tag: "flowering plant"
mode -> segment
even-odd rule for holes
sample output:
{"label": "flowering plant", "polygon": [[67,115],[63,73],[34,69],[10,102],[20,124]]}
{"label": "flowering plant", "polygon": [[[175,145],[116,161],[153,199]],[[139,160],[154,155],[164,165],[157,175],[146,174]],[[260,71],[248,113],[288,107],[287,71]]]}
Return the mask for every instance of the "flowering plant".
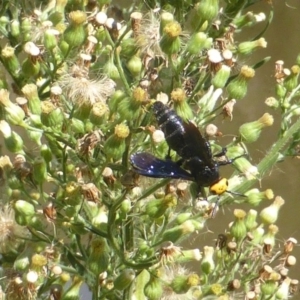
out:
{"label": "flowering plant", "polygon": [[[278,212],[284,201],[279,195],[259,213],[252,208],[274,197],[272,190],[261,191],[251,187],[284,156],[298,154],[300,125],[298,106],[300,58],[290,70],[283,67],[283,61],[276,62],[276,97],[268,98],[265,104],[282,114],[279,138],[257,166],[252,165],[248,158],[247,144],[257,141],[263,129],[273,124],[273,116],[267,113],[255,121],[243,124],[227,146],[227,155],[237,170],[229,180],[229,191],[236,190],[241,195],[210,196],[205,188],[199,195],[195,181],[190,184],[183,180],[139,178],[129,163],[129,155],[141,151],[149,152],[162,159],[167,155],[169,146],[151,111],[154,101],[160,101],[172,107],[181,118],[197,125],[215,154],[221,151],[222,134],[212,122],[221,114],[227,121],[233,119],[235,105],[239,105],[247,93],[248,82],[255,77],[255,72],[268,58],[251,66],[241,65],[242,59],[268,44],[263,37],[264,30],[252,41],[237,41],[236,36],[246,28],[264,22],[268,26],[273,13],[271,6],[268,21],[264,13],[254,14],[247,9],[261,0],[139,1],[121,9],[111,4],[109,0],[86,1],[72,0],[22,2],[4,0],[1,7],[0,32],[2,39],[0,55],[1,68],[0,79],[0,128],[6,152],[0,157],[2,196],[0,215],[1,293],[5,299],[80,299],[80,287],[89,287],[91,299],[286,299],[296,293],[298,281],[289,277],[288,268],[295,264],[295,258],[291,253],[297,241],[290,237],[279,251],[276,240]],[[214,246],[203,245],[195,249],[189,249],[180,242],[192,238],[203,229],[219,208],[246,202],[251,208],[247,211],[235,208],[232,224],[219,236]],[[173,161],[180,158],[171,152]],[[192,261],[193,269],[186,267]]]}

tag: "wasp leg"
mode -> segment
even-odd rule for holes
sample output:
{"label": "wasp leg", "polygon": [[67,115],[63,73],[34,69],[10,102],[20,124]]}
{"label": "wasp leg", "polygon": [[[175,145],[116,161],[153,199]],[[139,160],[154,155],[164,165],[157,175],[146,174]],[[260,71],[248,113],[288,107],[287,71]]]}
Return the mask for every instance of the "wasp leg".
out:
{"label": "wasp leg", "polygon": [[234,158],[230,159],[225,156],[226,158],[227,159],[223,161],[219,161],[217,162],[219,166],[221,166],[231,164],[236,160],[239,158],[243,157],[247,154],[243,154],[241,155],[240,155]]}
{"label": "wasp leg", "polygon": [[213,156],[214,157],[220,157],[225,156],[227,152],[227,148],[225,147],[223,147],[221,151],[221,152],[218,153]]}
{"label": "wasp leg", "polygon": [[225,156],[226,158],[226,160],[224,161],[218,161],[218,165],[224,165],[231,164],[237,159],[246,155],[246,153],[238,156],[232,159],[230,159],[226,156],[227,150],[226,146],[225,148],[224,146],[221,151],[221,152],[218,153],[213,156],[214,157],[220,157]]}
{"label": "wasp leg", "polygon": [[168,148],[168,152],[166,156],[167,161],[168,160],[171,160],[171,148]]}

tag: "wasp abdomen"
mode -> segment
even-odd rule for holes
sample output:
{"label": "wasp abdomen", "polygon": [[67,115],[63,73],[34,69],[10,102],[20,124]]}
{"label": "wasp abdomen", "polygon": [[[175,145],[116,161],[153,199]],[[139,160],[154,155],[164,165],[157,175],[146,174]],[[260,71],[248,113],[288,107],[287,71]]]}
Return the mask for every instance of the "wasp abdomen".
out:
{"label": "wasp abdomen", "polygon": [[170,148],[175,151],[182,157],[182,151],[185,144],[184,135],[185,137],[185,129],[183,125],[183,121],[175,112],[175,111],[170,109],[161,102],[158,101],[153,104],[153,111],[159,126],[164,133],[165,134],[165,138]]}

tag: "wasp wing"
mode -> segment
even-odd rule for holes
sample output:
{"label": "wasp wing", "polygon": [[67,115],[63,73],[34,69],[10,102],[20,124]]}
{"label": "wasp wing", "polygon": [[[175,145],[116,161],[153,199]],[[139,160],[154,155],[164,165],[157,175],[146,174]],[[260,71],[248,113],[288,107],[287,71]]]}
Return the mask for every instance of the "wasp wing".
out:
{"label": "wasp wing", "polygon": [[210,145],[208,141],[203,137],[199,130],[192,122],[187,122],[189,123],[184,122],[183,125],[185,129],[186,134],[184,136],[186,148],[192,153],[189,153],[191,158],[192,157],[197,157],[201,159],[205,164],[210,165],[212,162],[212,155]]}
{"label": "wasp wing", "polygon": [[172,178],[177,179],[194,180],[194,177],[189,173],[183,169],[175,162],[171,160],[163,160],[152,155],[152,154],[145,152],[141,152],[130,155],[130,161],[134,169],[138,174],[149,177],[158,178]]}

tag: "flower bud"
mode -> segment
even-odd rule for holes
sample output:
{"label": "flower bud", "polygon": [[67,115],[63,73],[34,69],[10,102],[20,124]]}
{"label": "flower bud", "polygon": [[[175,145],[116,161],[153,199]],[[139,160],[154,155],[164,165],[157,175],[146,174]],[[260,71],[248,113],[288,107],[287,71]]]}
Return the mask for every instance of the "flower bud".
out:
{"label": "flower bud", "polygon": [[193,261],[200,261],[202,257],[202,256],[199,249],[192,249],[190,250],[184,250],[179,253],[174,259],[177,263],[185,263]]}
{"label": "flower bud", "polygon": [[26,280],[31,286],[36,284],[37,286],[37,282],[39,278],[39,277],[38,273],[34,271],[29,271],[26,275]]}
{"label": "flower bud", "polygon": [[82,134],[85,133],[85,126],[84,122],[76,118],[72,118],[71,121],[70,128],[71,132],[75,133],[73,134],[78,134],[78,133]]}
{"label": "flower bud", "polygon": [[212,44],[212,38],[208,37],[204,32],[197,32],[196,34],[192,35],[187,45],[187,50],[190,54],[195,55],[196,55],[202,52],[202,50],[206,49],[210,49]]}
{"label": "flower bud", "polygon": [[118,90],[114,92],[108,101],[108,103],[109,109],[111,113],[116,113],[118,109],[119,104],[126,96],[126,95],[122,90]]}
{"label": "flower bud", "polygon": [[225,87],[225,86],[230,75],[231,69],[229,66],[223,65],[221,67],[216,73],[212,79],[212,85],[216,88],[221,88]]}
{"label": "flower bud", "polygon": [[44,38],[44,43],[45,47],[48,51],[52,51],[56,46],[57,48],[58,41],[59,31],[55,29],[48,29],[45,31]]}
{"label": "flower bud", "polygon": [[298,83],[298,81],[300,70],[300,66],[296,65],[293,65],[291,69],[291,74],[285,78],[283,84],[287,91],[290,92],[297,87]]}
{"label": "flower bud", "polygon": [[179,213],[176,218],[175,221],[175,223],[180,225],[181,224],[187,220],[189,220],[191,218],[192,214],[193,213],[187,212],[185,213]]}
{"label": "flower bud", "polygon": [[147,91],[140,87],[136,87],[138,88],[133,89],[132,94],[132,98],[133,102],[137,105],[140,105],[144,103],[148,100],[149,95],[148,95]]}
{"label": "flower bud", "polygon": [[113,80],[117,80],[120,79],[120,75],[118,69],[113,60],[113,57],[110,57],[106,63],[105,63],[103,67],[103,71],[109,78]]}
{"label": "flower bud", "polygon": [[93,218],[92,221],[92,225],[101,230],[106,231],[107,231],[108,215],[107,211],[103,208],[99,208],[98,212],[97,213]]}
{"label": "flower bud", "polygon": [[19,76],[20,66],[19,60],[15,54],[15,49],[12,47],[8,46],[4,46],[4,47],[1,51],[2,62],[3,64],[12,75],[12,76],[17,77]]}
{"label": "flower bud", "polygon": [[253,12],[248,12],[243,15],[238,16],[234,18],[233,22],[234,24],[237,28],[241,28],[245,26],[251,26],[253,23],[255,19]]}
{"label": "flower bud", "polygon": [[71,300],[78,299],[78,295],[80,295],[80,289],[83,282],[83,279],[79,277],[75,276],[72,281],[70,286],[69,287],[64,293],[61,298],[65,300]]}
{"label": "flower bud", "polygon": [[69,21],[70,21],[69,25],[64,32],[63,36],[64,40],[68,43],[71,48],[78,47],[82,45],[85,41],[87,34],[86,28],[85,27],[85,23],[87,19],[86,13],[82,11],[76,10],[78,11],[74,11],[70,12],[69,17]]}
{"label": "flower bud", "polygon": [[170,12],[164,11],[163,13],[162,11],[160,22],[160,33],[162,36],[163,32],[163,31],[166,25],[174,21],[174,16]]}
{"label": "flower bud", "polygon": [[155,276],[150,276],[150,280],[146,283],[144,290],[144,293],[148,300],[158,300],[162,298],[163,290],[163,285],[161,280]]}
{"label": "flower bud", "polygon": [[127,214],[130,212],[132,207],[131,202],[129,199],[124,199],[121,204],[120,207],[120,214],[122,214],[125,220]]}
{"label": "flower bud", "polygon": [[69,44],[65,41],[64,40],[60,40],[59,43],[60,54],[62,57],[66,57],[69,54],[70,48]]}
{"label": "flower bud", "polygon": [[251,143],[256,141],[259,137],[263,128],[266,127],[270,126],[273,124],[274,120],[273,116],[267,113],[265,113],[261,118],[256,121],[251,122],[243,124],[239,129],[239,132],[243,141],[246,142]]}
{"label": "flower bud", "polygon": [[220,131],[219,131],[217,126],[213,124],[208,124],[205,129],[205,135],[206,133],[207,137],[212,138],[220,135]]}
{"label": "flower bud", "polygon": [[103,178],[104,182],[108,185],[106,186],[113,187],[114,183],[115,183],[116,179],[113,173],[113,170],[111,168],[107,167],[105,167],[102,173]]}
{"label": "flower bud", "polygon": [[41,157],[36,157],[33,164],[33,178],[37,183],[42,184],[47,178],[47,167],[45,162],[43,158]]}
{"label": "flower bud", "polygon": [[127,97],[122,99],[119,105],[117,110],[120,115],[122,121],[123,120],[133,120],[138,119],[139,116],[142,111],[141,108],[143,101],[147,99],[147,92],[144,90],[140,88],[136,88],[132,96],[132,98]]}
{"label": "flower bud", "polygon": [[175,88],[171,93],[171,99],[172,99],[174,104],[174,108],[178,115],[184,119],[185,120],[189,120],[193,119],[193,113],[191,108],[187,102],[186,99],[186,94],[184,90],[180,88]]}
{"label": "flower bud", "polygon": [[8,78],[7,77],[4,73],[5,73],[4,69],[2,70],[0,70],[0,89],[8,89],[9,85],[7,81]]}
{"label": "flower bud", "polygon": [[10,22],[10,18],[7,16],[4,15],[0,17],[0,29],[3,35],[8,36],[7,26],[8,26]]}
{"label": "flower bud", "polygon": [[274,247],[276,242],[275,239],[275,235],[278,233],[279,229],[277,225],[272,224],[268,226],[268,231],[262,238],[262,239],[265,243],[266,240],[268,244],[272,248]]}
{"label": "flower bud", "polygon": [[247,232],[247,228],[245,222],[246,212],[240,209],[235,209],[234,212],[235,219],[233,223],[230,228],[230,233],[235,239],[238,242],[242,241],[246,236]]}
{"label": "flower bud", "polygon": [[252,240],[252,244],[255,245],[259,245],[261,243],[262,237],[264,234],[265,230],[261,227],[258,227],[253,230],[252,231],[253,238]]}
{"label": "flower bud", "polygon": [[[278,286],[278,284],[279,278],[275,278],[276,277],[275,274],[277,273],[273,272],[275,273],[274,276],[271,272],[270,276],[270,279],[266,280],[262,283],[260,287],[261,291],[261,296],[264,298],[269,298],[276,293]],[[271,277],[275,277],[273,278],[275,279],[271,278]]]}
{"label": "flower bud", "polygon": [[207,51],[207,58],[210,68],[212,71],[212,73],[216,72],[221,68],[222,64],[222,63],[224,59],[220,51],[217,49],[212,48]]}
{"label": "flower bud", "polygon": [[159,130],[155,130],[152,134],[152,136],[151,136],[154,143],[155,144],[159,144],[165,141],[165,136],[163,132],[164,131]]}
{"label": "flower bud", "polygon": [[77,234],[82,235],[87,233],[86,225],[86,221],[85,220],[82,216],[78,215],[76,216],[74,216],[70,221],[70,226],[69,228],[72,234]]}
{"label": "flower bud", "polygon": [[190,288],[199,284],[200,280],[199,276],[196,274],[192,274],[188,275],[179,275],[175,276],[175,277],[171,283],[171,287],[176,294],[183,294],[187,292]]}
{"label": "flower bud", "polygon": [[0,122],[0,130],[2,133],[4,138],[4,142],[7,149],[9,151],[13,153],[18,153],[22,154],[24,152],[23,149],[23,140],[18,134],[11,130],[10,126],[9,125],[6,121],[2,120]]}
{"label": "flower bud", "polygon": [[124,269],[119,276],[115,279],[114,283],[114,287],[118,290],[123,290],[127,288],[132,283],[135,278],[135,273],[133,269]]}
{"label": "flower bud", "polygon": [[290,278],[285,278],[281,283],[277,290],[275,295],[276,299],[281,300],[289,299],[290,297],[290,286],[292,279]]}
{"label": "flower bud", "polygon": [[297,240],[295,238],[291,237],[285,242],[284,247],[284,253],[287,254],[291,253],[293,250],[295,245],[297,245]]}
{"label": "flower bud", "polygon": [[226,90],[227,90],[229,97],[230,98],[238,100],[242,99],[245,96],[247,92],[247,81],[254,77],[255,73],[254,69],[251,68],[247,66],[243,66],[238,76],[229,83]]}
{"label": "flower bud", "polygon": [[270,107],[275,109],[279,107],[279,102],[276,98],[272,97],[268,97],[265,101],[265,104]]}
{"label": "flower bud", "polygon": [[[210,292],[211,294],[216,296],[220,296],[221,297],[217,297],[220,299],[221,298],[222,300],[222,296],[220,295],[222,295],[224,291],[223,290],[223,289],[222,285],[218,283],[215,283],[211,285],[210,288]],[[225,298],[226,300],[226,295]]]}
{"label": "flower bud", "polygon": [[179,23],[175,21],[172,21],[165,25],[163,29],[163,33],[162,37],[160,41],[160,46],[163,52],[167,54],[168,55],[172,55],[178,53],[179,50],[181,45],[180,34],[181,36],[182,31],[181,27]]}
{"label": "flower bud", "polygon": [[252,205],[256,206],[260,204],[262,200],[266,200],[265,199],[269,200],[273,198],[274,196],[273,191],[270,189],[265,190],[267,191],[261,192],[257,189],[251,189],[245,193],[245,196],[247,196],[247,202]]}
{"label": "flower bud", "polygon": [[201,262],[201,269],[204,274],[208,275],[213,272],[213,271],[215,268],[215,263],[213,259],[214,252],[214,248],[213,247],[205,246],[203,250],[203,258]]}
{"label": "flower bud", "polygon": [[[81,195],[81,189],[79,183],[72,181],[68,181],[65,188],[64,200],[67,204],[71,206],[75,206],[82,202]],[[69,217],[73,217],[73,211],[72,209],[68,212],[70,212]]]}
{"label": "flower bud", "polygon": [[258,224],[257,224],[256,220],[257,216],[257,211],[252,209],[250,209],[246,216],[245,220],[245,224],[247,231],[250,231],[256,228]]}
{"label": "flower bud", "polygon": [[263,223],[268,224],[272,224],[276,222],[278,217],[278,213],[280,208],[284,203],[286,201],[279,196],[277,196],[274,201],[271,205],[263,209],[260,214],[260,217]]}
{"label": "flower bud", "polygon": [[107,105],[105,103],[101,102],[97,102],[95,103],[94,103],[90,112],[89,119],[94,125],[100,125],[104,123],[107,119],[109,111],[109,109]]}
{"label": "flower bud", "polygon": [[174,243],[178,241],[180,239],[186,238],[190,235],[188,234],[195,232],[196,229],[192,221],[190,220],[188,220],[179,225],[165,231],[163,235],[162,241],[169,241]]}
{"label": "flower bud", "polygon": [[[257,178],[259,174],[258,169],[257,167],[252,165],[245,157],[240,157],[240,158],[234,161],[234,164],[237,169],[244,174],[244,175],[248,180],[252,180],[257,179]],[[237,155],[233,156],[228,156],[233,159],[235,159],[233,158],[239,156]],[[236,148],[236,147],[231,147],[233,148],[233,152]],[[228,152],[229,154],[229,151]]]}
{"label": "flower bud", "polygon": [[29,109],[32,114],[40,115],[41,113],[41,101],[38,95],[38,93],[37,86],[34,84],[26,84],[22,89],[22,91],[25,97],[28,101],[28,103]]}
{"label": "flower bud", "polygon": [[35,210],[34,206],[30,203],[24,200],[17,200],[17,201],[13,203],[13,206],[15,213],[16,220],[18,224],[24,226],[28,224],[35,215]]}
{"label": "flower bud", "polygon": [[198,102],[199,107],[201,107],[201,110],[202,114],[205,114],[205,112],[211,112],[214,108],[216,104],[216,103],[222,94],[223,90],[221,89],[216,89],[215,91],[213,86],[210,86],[207,92],[202,97]]}
{"label": "flower bud", "polygon": [[31,34],[33,29],[32,26],[32,22],[33,24],[31,17],[23,17],[21,21],[21,31],[23,43],[24,42],[30,41],[32,35]]}
{"label": "flower bud", "polygon": [[64,120],[64,115],[62,111],[59,107],[55,107],[55,105],[50,101],[46,100],[41,102],[41,111],[42,109],[41,116],[41,120],[43,124],[47,127],[56,128],[61,128],[62,124]]}
{"label": "flower bud", "polygon": [[252,53],[256,48],[265,48],[267,47],[267,43],[265,39],[264,38],[260,38],[260,39],[253,41],[251,41],[243,42],[239,44],[237,49],[238,53],[247,55]]}
{"label": "flower bud", "polygon": [[81,102],[76,102],[74,106],[74,112],[73,117],[74,117],[82,121],[84,121],[85,125],[86,127],[87,125],[87,123],[92,124],[91,122],[87,122],[87,120],[89,117],[90,112],[92,107],[92,105],[90,101],[84,101],[87,99],[83,99],[83,101]]}
{"label": "flower bud", "polygon": [[109,251],[110,253],[107,243],[105,239],[99,237],[95,239],[91,242],[90,249],[90,254],[87,260],[86,267],[87,265],[88,270],[92,272],[94,275],[99,276],[99,274],[107,270],[109,263],[110,258]]}
{"label": "flower bud", "polygon": [[201,31],[205,31],[205,24],[211,24],[213,21],[217,16],[219,12],[219,2],[216,0],[203,0],[199,2],[196,5],[194,10],[190,16],[191,25],[194,30],[197,30],[201,29]]}
{"label": "flower bud", "polygon": [[290,267],[295,266],[297,261],[296,257],[292,255],[288,255],[288,256],[285,261],[285,265],[286,267]]}
{"label": "flower bud", "polygon": [[126,145],[125,144],[125,139],[129,136],[130,132],[128,126],[124,124],[119,124],[115,126],[115,131],[106,141],[104,145],[104,151],[107,156],[116,159],[120,158],[123,154],[125,150]]}
{"label": "flower bud", "polygon": [[24,121],[23,121],[25,117],[25,113],[22,108],[15,104],[11,102],[9,98],[9,94],[8,90],[1,89],[0,92],[0,107],[3,107],[6,121],[13,125],[22,125]]}
{"label": "flower bud", "polygon": [[[138,57],[140,56],[134,56],[137,55],[138,49],[136,42],[137,41],[133,38],[127,38],[123,40],[122,40],[120,56],[123,58],[127,59],[125,60],[130,60],[130,58],[134,57]],[[137,64],[134,64],[133,67],[134,67],[133,70],[137,71],[137,67],[139,64],[138,60],[136,60]]]}
{"label": "flower bud", "polygon": [[42,268],[47,265],[47,257],[41,254],[34,254],[31,258],[31,268],[38,271],[42,271]]}
{"label": "flower bud", "polygon": [[166,211],[168,208],[172,208],[176,207],[177,203],[177,201],[176,197],[171,194],[167,194],[163,199],[155,199],[148,202],[146,206],[145,213],[151,218],[158,218],[162,216]]}
{"label": "flower bud", "polygon": [[24,271],[29,268],[30,264],[30,259],[32,255],[32,251],[33,251],[32,247],[28,246],[17,256],[17,257],[14,262],[14,269],[20,272]]}
{"label": "flower bud", "polygon": [[24,44],[24,52],[28,54],[31,59],[32,57],[32,61],[34,64],[37,60],[37,58],[41,53],[40,48],[34,43],[32,42],[28,42]]}
{"label": "flower bud", "polygon": [[275,91],[278,98],[280,99],[284,98],[287,92],[286,88],[282,85],[284,84],[279,83],[277,85],[276,83]]}
{"label": "flower bud", "polygon": [[26,98],[22,97],[16,97],[16,103],[24,112],[26,117],[29,117],[29,115],[28,100]]}
{"label": "flower bud", "polygon": [[105,25],[106,22],[108,17],[106,16],[108,15],[104,12],[101,11],[97,13],[95,19],[96,23],[100,25]]}
{"label": "flower bud", "polygon": [[17,20],[13,20],[10,24],[10,32],[11,36],[18,39],[20,35],[20,22]]}
{"label": "flower bud", "polygon": [[29,138],[39,146],[41,145],[41,140],[43,136],[43,132],[41,131],[33,130],[29,130],[26,132]]}
{"label": "flower bud", "polygon": [[136,77],[140,75],[143,67],[143,65],[142,61],[140,57],[136,55],[133,55],[128,61],[126,65],[128,69],[133,77]]}
{"label": "flower bud", "polygon": [[38,60],[34,61],[29,57],[28,58],[24,58],[26,59],[22,62],[22,70],[25,76],[29,77],[33,77],[37,76],[40,72],[41,66]]}
{"label": "flower bud", "polygon": [[12,174],[7,178],[7,185],[10,189],[14,190],[18,190],[22,189],[22,182],[19,177],[19,176]]}

